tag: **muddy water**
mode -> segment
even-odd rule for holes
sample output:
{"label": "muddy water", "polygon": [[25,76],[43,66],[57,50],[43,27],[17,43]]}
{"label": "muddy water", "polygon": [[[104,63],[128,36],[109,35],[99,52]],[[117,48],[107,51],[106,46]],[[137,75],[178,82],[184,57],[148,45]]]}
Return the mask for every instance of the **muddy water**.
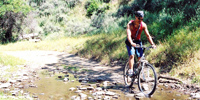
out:
{"label": "muddy water", "polygon": [[[63,82],[63,78],[65,77],[59,78],[57,77],[60,76],[65,76],[62,74],[58,73],[54,75],[48,73],[44,73],[44,71],[40,76],[41,79],[35,82],[35,83],[37,86],[37,88],[28,88],[27,90],[32,96],[33,97],[38,98],[41,100],[70,100],[71,97],[75,95],[78,96],[78,93],[75,93],[76,89],[74,91],[70,91],[68,90],[72,87],[78,88],[76,87],[81,85],[82,84],[77,81],[76,80],[72,74],[69,75],[69,79],[70,81],[74,80],[74,82]],[[151,98],[139,98],[141,100],[180,100],[187,99],[190,97],[187,95],[185,95],[178,92],[174,90],[172,90],[163,86],[158,86],[157,90]],[[135,98],[133,93],[130,93],[126,91],[128,90],[121,85],[115,86],[117,85],[112,85],[114,86],[109,86],[113,88],[107,88],[107,90],[114,92],[118,94],[118,98],[113,99],[116,100],[132,100],[139,99],[137,98]],[[83,93],[88,95],[88,97],[92,97],[91,92],[93,92],[94,91],[85,90],[87,91],[83,91]],[[104,99],[104,96],[102,96],[102,99]],[[136,87],[137,87],[137,85],[133,86]],[[136,91],[138,91],[137,89]]]}

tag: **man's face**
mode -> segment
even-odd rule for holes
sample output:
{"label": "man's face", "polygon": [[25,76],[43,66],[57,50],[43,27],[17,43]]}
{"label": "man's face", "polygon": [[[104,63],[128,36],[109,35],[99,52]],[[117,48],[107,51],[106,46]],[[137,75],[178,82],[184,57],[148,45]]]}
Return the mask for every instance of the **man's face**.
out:
{"label": "man's face", "polygon": [[140,22],[143,21],[143,17],[137,17],[136,15],[136,17]]}

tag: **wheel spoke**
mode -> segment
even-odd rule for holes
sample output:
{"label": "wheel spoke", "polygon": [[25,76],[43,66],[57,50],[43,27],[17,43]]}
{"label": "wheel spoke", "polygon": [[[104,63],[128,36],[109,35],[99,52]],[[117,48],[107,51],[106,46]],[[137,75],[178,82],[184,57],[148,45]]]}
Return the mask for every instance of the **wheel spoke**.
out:
{"label": "wheel spoke", "polygon": [[141,71],[140,71],[138,79],[138,86],[140,90],[141,91],[146,95],[150,95],[154,93],[156,86],[157,80],[155,71],[152,65],[146,64],[148,65],[145,65]]}

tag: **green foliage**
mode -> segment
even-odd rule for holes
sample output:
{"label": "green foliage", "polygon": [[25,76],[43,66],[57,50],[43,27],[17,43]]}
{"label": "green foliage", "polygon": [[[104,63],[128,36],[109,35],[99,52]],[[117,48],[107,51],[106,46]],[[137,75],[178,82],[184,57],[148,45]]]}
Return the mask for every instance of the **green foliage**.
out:
{"label": "green foliage", "polygon": [[97,11],[98,7],[98,5],[97,1],[93,0],[90,1],[86,4],[89,6],[86,6],[87,10],[87,12],[86,16],[90,17],[91,15],[92,17],[93,12]]}
{"label": "green foliage", "polygon": [[[110,8],[108,4],[104,3],[103,2],[105,1],[101,2],[97,0],[90,0],[88,1],[87,1],[85,5],[85,10],[86,8],[87,12],[86,16],[91,17],[96,11],[96,15],[103,13],[106,13],[104,12]],[[106,0],[105,2],[107,2]]]}
{"label": "green foliage", "polygon": [[26,4],[26,2],[19,0],[4,0],[6,1],[2,0],[4,1],[0,1],[0,16],[1,18],[4,14],[5,15],[6,12],[11,12],[9,11],[16,13],[20,12],[25,14],[26,15],[31,9],[31,7]]}

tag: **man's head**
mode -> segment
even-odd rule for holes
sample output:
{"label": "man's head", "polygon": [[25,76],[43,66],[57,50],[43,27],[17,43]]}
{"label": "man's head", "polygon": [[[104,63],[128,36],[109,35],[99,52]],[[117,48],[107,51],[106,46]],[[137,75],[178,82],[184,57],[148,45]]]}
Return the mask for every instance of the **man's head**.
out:
{"label": "man's head", "polygon": [[136,17],[144,17],[144,12],[142,11],[136,11],[135,14]]}
{"label": "man's head", "polygon": [[135,17],[140,21],[142,21],[144,16],[144,12],[142,11],[136,11],[135,13]]}

